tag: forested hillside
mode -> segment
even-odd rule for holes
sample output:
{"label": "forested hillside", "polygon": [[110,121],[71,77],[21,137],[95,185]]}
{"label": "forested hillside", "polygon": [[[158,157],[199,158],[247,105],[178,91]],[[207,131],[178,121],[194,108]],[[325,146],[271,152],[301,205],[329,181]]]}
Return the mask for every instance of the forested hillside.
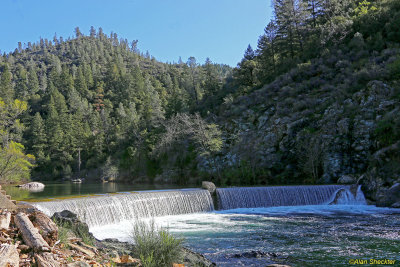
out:
{"label": "forested hillside", "polygon": [[250,46],[234,72],[236,92],[226,97],[225,102],[221,107],[219,122],[228,139],[229,147],[224,155],[225,183],[270,184],[299,183],[333,183],[339,180],[350,182],[359,181],[370,199],[377,200],[386,205],[394,200],[387,199],[387,190],[400,180],[400,120],[398,115],[400,104],[400,2],[391,0],[379,1],[356,1],[352,0],[330,1],[287,1],[275,0],[275,18],[267,25],[255,51]]}
{"label": "forested hillside", "polygon": [[200,109],[204,115],[214,105],[221,101],[218,95],[222,90],[226,79],[230,77],[231,68],[225,65],[213,64],[209,59],[203,65],[199,65],[194,57],[189,58],[187,63],[160,63],[147,53],[143,54],[136,49],[137,41],[130,42],[118,38],[114,32],[109,36],[103,33],[101,28],[97,31],[91,27],[89,36],[84,35],[76,28],[76,38],[64,40],[55,36],[53,40],[42,39],[36,43],[20,44],[13,53],[5,54],[0,58],[1,84],[0,96],[5,103],[12,103],[15,98],[28,104],[28,111],[19,116],[21,123],[18,129],[5,128],[5,132],[12,133],[2,139],[5,146],[9,139],[25,144],[25,151],[32,154],[36,157],[33,177],[53,179],[66,178],[79,175],[85,177],[92,170],[94,176],[108,178],[123,178],[152,177],[161,172],[159,160],[152,153],[164,128],[166,120],[178,113],[194,113]]}
{"label": "forested hillside", "polygon": [[23,104],[11,119],[13,127],[3,130],[3,148],[11,141],[25,145],[25,152],[34,155],[36,159],[26,156],[21,163],[28,170],[30,162],[34,164],[33,177],[56,179],[80,175],[95,177],[187,183],[203,175],[221,185],[257,184],[332,183],[342,180],[359,180],[370,199],[389,202],[384,196],[387,189],[400,180],[400,120],[398,115],[400,104],[400,2],[396,0],[273,0],[274,17],[266,26],[255,50],[248,47],[241,62],[232,70],[229,66],[214,64],[208,60],[200,66],[192,56],[186,63],[162,63],[136,49],[137,40],[130,43],[113,33],[109,36],[92,28],[88,37],[75,28],[76,37],[65,40],[59,38],[21,45],[14,52],[0,56],[1,72],[0,96],[9,110],[15,110],[14,98]]}

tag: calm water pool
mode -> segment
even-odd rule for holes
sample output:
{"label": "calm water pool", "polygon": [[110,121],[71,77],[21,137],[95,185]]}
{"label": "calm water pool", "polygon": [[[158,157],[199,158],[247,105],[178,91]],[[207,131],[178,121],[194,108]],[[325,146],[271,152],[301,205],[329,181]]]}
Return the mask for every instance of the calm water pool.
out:
{"label": "calm water pool", "polygon": [[116,183],[73,183],[67,182],[65,183],[47,183],[43,191],[39,192],[32,192],[13,186],[5,186],[4,188],[9,195],[11,195],[12,199],[20,201],[38,201],[46,199],[79,196],[83,195],[98,194],[112,193],[128,191],[151,190],[171,189],[184,188],[181,186],[173,185],[140,184]]}

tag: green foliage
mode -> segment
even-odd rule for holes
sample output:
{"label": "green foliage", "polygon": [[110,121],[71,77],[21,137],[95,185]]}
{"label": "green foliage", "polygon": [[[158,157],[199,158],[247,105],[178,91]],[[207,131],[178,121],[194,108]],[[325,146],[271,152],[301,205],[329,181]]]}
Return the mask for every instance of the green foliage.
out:
{"label": "green foliage", "polygon": [[65,244],[63,245],[68,246],[68,238],[71,234],[75,235],[80,238],[81,238],[83,243],[93,246],[95,241],[93,237],[88,231],[88,229],[84,227],[80,223],[77,227],[73,227],[70,223],[66,222],[61,222],[56,220],[53,222],[55,222],[58,228],[58,237],[60,241],[60,243]]}
{"label": "green foliage", "polygon": [[371,2],[369,2],[366,0],[362,1],[360,1],[354,11],[356,17],[359,16],[367,15],[369,12],[377,10],[377,8],[375,6],[371,5]]}
{"label": "green foliage", "polygon": [[13,141],[20,138],[20,133],[23,128],[23,126],[18,118],[27,108],[27,103],[17,99],[13,101],[5,102],[0,98],[0,182],[18,182],[22,180],[29,180],[30,174],[30,169],[32,168],[35,157],[32,155],[24,153],[24,147],[20,142]]}
{"label": "green foliage", "polygon": [[29,154],[23,154],[24,147],[22,144],[12,141],[5,147],[0,147],[0,180],[3,182],[18,182],[22,180],[29,180],[30,174],[30,170],[33,166],[34,156]]}
{"label": "green foliage", "polygon": [[68,226],[69,225],[65,223],[63,224],[56,221],[55,222],[58,228],[58,239],[59,239],[61,244],[64,244],[64,246],[68,247],[68,233],[70,230]]}
{"label": "green foliage", "polygon": [[[77,175],[79,165],[83,174],[91,169],[108,165],[108,171],[102,171],[107,177],[116,177],[155,176],[160,168],[159,162],[150,156],[163,130],[162,124],[176,113],[200,110],[205,115],[216,108],[214,104],[219,100],[218,94],[223,94],[222,87],[225,80],[230,77],[231,68],[225,65],[215,64],[208,59],[204,65],[198,64],[193,56],[186,63],[168,64],[159,62],[137,50],[136,45],[130,46],[127,40],[118,40],[115,34],[108,36],[100,30],[96,33],[92,26],[88,37],[79,29],[75,29],[76,38],[66,40],[55,37],[53,43],[44,38],[36,43],[30,43],[27,48],[21,47],[13,53],[1,56],[0,75],[0,95],[8,105],[16,95],[31,106],[23,120],[28,129],[23,129],[22,124],[14,124],[15,128],[10,134],[17,134],[20,142],[23,134],[27,151],[36,156],[38,162],[33,174],[53,179]],[[78,164],[78,151],[81,151],[81,164]],[[125,153],[129,147],[134,153]],[[112,164],[106,162],[110,157]]]}
{"label": "green foliage", "polygon": [[375,132],[376,137],[379,142],[380,147],[384,147],[392,144],[398,140],[400,139],[400,120],[394,117],[389,116],[378,122]]}
{"label": "green foliage", "polygon": [[388,64],[388,68],[390,72],[391,78],[391,79],[396,80],[400,79],[400,56],[397,56],[396,60],[390,64]]}
{"label": "green foliage", "polygon": [[136,222],[133,226],[132,234],[131,234],[135,244],[135,248],[134,252],[135,256],[141,259],[142,265],[146,267],[167,266],[172,266],[173,263],[181,262],[181,247],[183,239],[173,237],[166,229],[158,229],[155,225],[154,220],[153,220],[148,224],[143,221]]}

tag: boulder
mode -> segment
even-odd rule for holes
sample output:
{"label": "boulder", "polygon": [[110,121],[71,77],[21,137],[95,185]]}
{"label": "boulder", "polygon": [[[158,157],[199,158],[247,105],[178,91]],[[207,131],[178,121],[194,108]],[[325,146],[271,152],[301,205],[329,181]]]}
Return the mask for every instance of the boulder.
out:
{"label": "boulder", "polygon": [[349,175],[343,175],[338,179],[337,183],[342,184],[352,184],[356,183],[356,179],[353,176]]}
{"label": "boulder", "polygon": [[214,183],[207,181],[203,181],[202,184],[202,188],[207,190],[211,193],[209,194],[214,194],[216,190],[216,187]]}
{"label": "boulder", "polygon": [[198,253],[192,251],[186,248],[182,248],[182,255],[185,267],[186,266],[193,266],[212,267],[217,265],[206,258],[202,255]]}
{"label": "boulder", "polygon": [[93,235],[89,232],[89,228],[87,224],[79,220],[76,214],[68,210],[64,210],[64,211],[54,213],[54,215],[50,218],[60,225],[63,225],[72,230],[76,235],[81,236],[88,236],[94,239]]}
{"label": "boulder", "polygon": [[393,186],[388,189],[381,189],[377,197],[377,201],[376,205],[378,206],[391,207],[396,207],[400,201],[400,183],[395,183]]}
{"label": "boulder", "polygon": [[24,185],[19,185],[20,188],[26,189],[32,192],[39,192],[44,190],[45,185],[43,183],[37,182],[29,182],[31,183],[22,184]]}

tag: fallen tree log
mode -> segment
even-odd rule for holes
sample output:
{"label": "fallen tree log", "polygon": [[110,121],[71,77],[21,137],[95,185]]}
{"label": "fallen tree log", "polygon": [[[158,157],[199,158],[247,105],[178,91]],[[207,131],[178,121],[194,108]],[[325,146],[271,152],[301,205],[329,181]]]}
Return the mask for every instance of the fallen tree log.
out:
{"label": "fallen tree log", "polygon": [[50,248],[48,244],[43,238],[40,234],[38,229],[34,227],[34,226],[25,213],[19,213],[15,216],[14,221],[22,235],[22,237],[26,245],[30,246],[34,251],[50,251]]}
{"label": "fallen tree log", "polygon": [[11,219],[11,213],[9,212],[3,212],[1,213],[0,214],[0,229],[8,229],[9,227],[9,226]]}
{"label": "fallen tree log", "polygon": [[44,253],[36,254],[35,253],[35,257],[37,264],[38,267],[60,267],[61,265],[57,259],[56,260],[54,256],[52,253],[46,252],[42,252]]}
{"label": "fallen tree log", "polygon": [[17,267],[19,266],[19,254],[15,245],[7,244],[1,244],[0,247],[0,267],[12,266]]}
{"label": "fallen tree log", "polygon": [[56,224],[46,215],[39,211],[37,211],[32,214],[29,217],[31,220],[34,226],[39,229],[39,232],[47,243],[51,246],[53,246],[58,239],[58,228]]}

